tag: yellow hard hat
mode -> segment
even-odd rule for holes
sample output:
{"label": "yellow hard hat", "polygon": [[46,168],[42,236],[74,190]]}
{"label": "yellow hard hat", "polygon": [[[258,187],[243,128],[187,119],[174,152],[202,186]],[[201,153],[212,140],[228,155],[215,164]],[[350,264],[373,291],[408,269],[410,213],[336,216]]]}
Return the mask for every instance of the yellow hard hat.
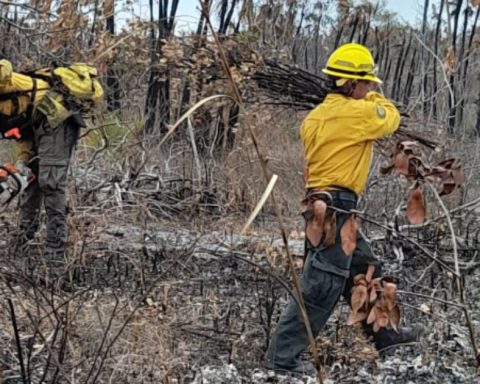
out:
{"label": "yellow hard hat", "polygon": [[352,43],[347,43],[336,49],[330,56],[327,62],[326,68],[322,69],[322,72],[328,75],[346,79],[365,80],[382,84],[382,82],[376,75],[375,71],[376,71],[374,60],[368,48],[360,44]]}

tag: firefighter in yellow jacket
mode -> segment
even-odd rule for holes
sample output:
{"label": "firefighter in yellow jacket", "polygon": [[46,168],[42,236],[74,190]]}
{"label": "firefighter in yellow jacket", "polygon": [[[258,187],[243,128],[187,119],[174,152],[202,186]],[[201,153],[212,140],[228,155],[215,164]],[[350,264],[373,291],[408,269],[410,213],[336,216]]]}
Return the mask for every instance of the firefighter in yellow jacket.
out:
{"label": "firefighter in yellow jacket", "polygon": [[78,138],[79,126],[70,113],[58,103],[59,108],[55,108],[56,104],[56,96],[48,82],[13,71],[11,63],[3,58],[0,62],[0,131],[5,138],[8,132],[15,131],[17,141],[17,166],[21,169],[24,165],[31,169],[36,177],[22,195],[20,205],[20,234],[17,239],[15,253],[22,252],[30,243],[39,227],[40,211],[43,203],[46,213],[46,231],[44,257],[59,262],[63,262],[65,245],[67,237],[66,210],[66,195],[67,173],[73,148]]}
{"label": "firefighter in yellow jacket", "polygon": [[[310,112],[300,127],[307,169],[307,199],[315,197],[323,199],[329,204],[346,212],[356,208],[357,202],[366,185],[375,140],[391,134],[399,127],[400,115],[394,104],[379,93],[371,91],[373,85],[382,81],[376,76],[373,57],[367,48],[359,44],[348,43],[340,47],[332,53],[323,72],[328,75],[329,92],[323,102]],[[376,265],[375,276],[381,275],[379,263],[363,237],[358,236],[356,249],[351,257],[344,255],[339,237],[342,225],[350,215],[346,213],[336,212],[336,240],[334,246],[325,246],[319,237],[315,237],[315,232],[309,231],[313,213],[309,211],[305,217],[307,221],[306,258],[300,284],[308,316],[315,336],[324,326],[342,295],[349,301],[354,275],[366,272],[369,265]],[[307,349],[308,339],[305,326],[296,303],[292,298],[278,322],[267,352],[267,366],[278,371],[312,374],[316,371],[311,363],[300,359],[300,354]],[[364,324],[366,332],[373,337],[378,350],[392,345],[417,340],[422,331],[422,327],[402,328],[398,332],[384,328],[375,334],[368,325]]]}

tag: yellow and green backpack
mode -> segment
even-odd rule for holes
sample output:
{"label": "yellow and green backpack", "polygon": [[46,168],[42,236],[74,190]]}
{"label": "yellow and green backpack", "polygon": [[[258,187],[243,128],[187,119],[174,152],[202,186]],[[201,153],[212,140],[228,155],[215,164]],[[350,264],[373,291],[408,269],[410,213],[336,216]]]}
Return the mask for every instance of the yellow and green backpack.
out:
{"label": "yellow and green backpack", "polygon": [[45,115],[51,126],[57,126],[73,114],[83,114],[88,112],[100,102],[103,96],[103,89],[100,83],[97,79],[98,74],[96,68],[84,63],[76,63],[65,67],[47,68],[34,71],[30,76],[46,81],[51,87],[51,89],[37,106],[37,110]]}
{"label": "yellow and green backpack", "polygon": [[14,116],[28,110],[29,105],[33,103],[34,109],[45,116],[52,127],[57,126],[74,114],[86,114],[103,99],[103,89],[97,78],[98,74],[96,68],[84,63],[75,63],[69,66],[41,69],[23,73],[14,72],[9,60],[0,60],[0,114],[7,116]]}

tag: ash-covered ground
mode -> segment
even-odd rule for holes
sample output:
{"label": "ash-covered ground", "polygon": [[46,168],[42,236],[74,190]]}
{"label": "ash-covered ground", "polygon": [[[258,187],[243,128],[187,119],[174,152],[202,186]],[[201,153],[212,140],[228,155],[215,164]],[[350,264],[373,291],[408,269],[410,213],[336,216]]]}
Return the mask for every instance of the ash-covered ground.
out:
{"label": "ash-covered ground", "polygon": [[[275,375],[263,367],[263,355],[276,322],[288,299],[288,294],[275,276],[290,284],[281,243],[275,234],[259,233],[241,236],[220,232],[173,229],[163,230],[156,226],[113,225],[106,228],[96,227],[88,239],[72,245],[66,258],[65,282],[53,288],[52,283],[38,278],[40,267],[28,276],[24,275],[26,255],[6,255],[2,260],[2,317],[4,326],[0,337],[4,383],[23,382],[11,313],[7,300],[13,303],[24,363],[28,363],[32,383],[44,376],[54,382],[90,382],[96,375],[96,382],[217,384],[224,383],[314,383],[314,378],[294,378]],[[358,328],[346,326],[349,308],[342,302],[317,340],[326,383],[479,383],[469,334],[451,276],[408,243],[376,234],[372,245],[384,262],[385,272],[393,275],[399,280],[400,298],[403,324],[421,323],[429,329],[420,343],[405,346],[379,354]],[[461,252],[469,312],[474,329],[478,329],[480,276],[475,258]],[[289,243],[300,266],[303,246],[302,234],[294,234]],[[62,334],[67,341],[62,344],[54,332]],[[44,322],[49,316],[59,321]],[[36,256],[41,259],[41,245]]]}

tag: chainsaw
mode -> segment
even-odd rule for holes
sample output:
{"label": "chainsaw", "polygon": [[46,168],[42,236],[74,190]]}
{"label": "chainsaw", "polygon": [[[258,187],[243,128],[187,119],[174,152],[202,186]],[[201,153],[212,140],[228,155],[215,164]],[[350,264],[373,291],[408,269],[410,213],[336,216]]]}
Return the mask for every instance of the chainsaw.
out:
{"label": "chainsaw", "polygon": [[31,170],[31,169],[24,165],[18,165],[16,166],[10,163],[4,165],[0,165],[0,207],[9,204],[15,197],[23,192],[35,178],[35,176]]}

